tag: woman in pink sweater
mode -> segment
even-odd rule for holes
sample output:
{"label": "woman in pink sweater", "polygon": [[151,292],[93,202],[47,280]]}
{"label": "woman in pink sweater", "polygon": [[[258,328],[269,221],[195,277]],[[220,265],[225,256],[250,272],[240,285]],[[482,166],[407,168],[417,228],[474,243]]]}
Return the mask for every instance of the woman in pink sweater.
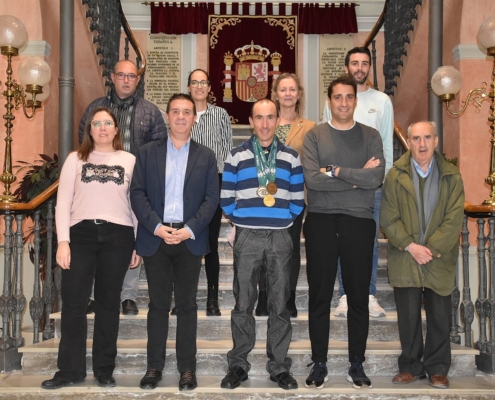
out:
{"label": "woman in pink sweater", "polygon": [[52,379],[44,381],[41,386],[46,389],[55,389],[82,381],[86,378],[86,345],[87,331],[86,308],[94,279],[95,283],[95,317],[92,354],[93,372],[99,386],[115,386],[113,375],[117,350],[121,288],[127,269],[137,267],[141,260],[134,250],[136,220],[131,208],[129,198],[129,188],[135,162],[135,156],[124,151],[116,117],[107,107],[96,107],[89,116],[80,149],[67,157],[60,176],[56,210],[56,219],[58,239],[57,262],[62,269],[62,303],[61,338],[57,363],[59,370]]}

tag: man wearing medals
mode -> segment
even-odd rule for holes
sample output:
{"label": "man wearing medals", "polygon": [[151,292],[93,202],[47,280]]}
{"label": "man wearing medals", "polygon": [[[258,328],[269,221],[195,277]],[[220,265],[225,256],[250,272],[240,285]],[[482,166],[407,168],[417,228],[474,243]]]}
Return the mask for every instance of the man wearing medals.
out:
{"label": "man wearing medals", "polygon": [[278,121],[278,113],[275,103],[266,98],[254,103],[249,120],[255,134],[246,142],[231,151],[226,161],[223,175],[220,205],[226,215],[236,227],[234,250],[234,274],[233,291],[236,303],[231,315],[231,325],[234,347],[228,354],[229,371],[221,383],[221,388],[234,389],[247,379],[250,365],[246,358],[255,345],[256,336],[255,320],[252,314],[257,298],[257,285],[262,264],[266,264],[268,301],[267,355],[269,359],[266,368],[271,380],[286,390],[298,388],[297,383],[290,373],[291,359],[287,357],[292,331],[287,304],[290,294],[289,280],[292,249],[292,242],[288,229],[304,207],[304,181],[301,163],[297,152],[276,139],[275,132]]}

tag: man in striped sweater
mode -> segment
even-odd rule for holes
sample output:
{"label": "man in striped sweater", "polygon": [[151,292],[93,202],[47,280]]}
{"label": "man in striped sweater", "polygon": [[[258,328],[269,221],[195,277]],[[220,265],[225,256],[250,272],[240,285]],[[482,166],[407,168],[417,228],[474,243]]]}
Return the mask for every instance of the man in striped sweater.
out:
{"label": "man in striped sweater", "polygon": [[276,139],[275,130],[278,123],[278,114],[275,103],[265,98],[254,103],[249,121],[255,132],[250,140],[232,150],[226,161],[223,175],[220,205],[226,215],[236,226],[236,234],[234,246],[234,275],[233,290],[236,303],[231,315],[231,324],[234,347],[228,354],[229,371],[221,383],[221,388],[234,389],[247,379],[250,366],[247,358],[255,343],[255,320],[252,314],[257,296],[257,285],[262,264],[266,264],[268,300],[268,311],[267,354],[269,359],[266,366],[270,379],[286,390],[297,388],[297,383],[289,372],[292,360],[287,357],[292,331],[287,304],[290,294],[289,284],[292,243],[288,230],[297,216],[302,212],[304,203],[304,177],[298,153]]}

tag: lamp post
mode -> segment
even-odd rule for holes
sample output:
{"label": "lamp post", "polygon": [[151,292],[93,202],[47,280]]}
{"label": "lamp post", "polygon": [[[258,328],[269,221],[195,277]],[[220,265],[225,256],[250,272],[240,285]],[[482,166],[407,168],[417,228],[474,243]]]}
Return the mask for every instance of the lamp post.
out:
{"label": "lamp post", "polygon": [[484,21],[480,27],[478,34],[478,40],[481,46],[486,49],[487,55],[494,57],[494,68],[492,74],[492,82],[490,86],[491,90],[486,94],[487,86],[487,82],[483,82],[481,87],[470,90],[462,108],[458,111],[453,111],[450,107],[450,102],[454,100],[462,85],[462,76],[456,69],[450,66],[443,66],[439,68],[432,77],[431,82],[432,91],[446,104],[447,111],[454,115],[461,115],[466,109],[470,102],[477,108],[476,112],[479,112],[483,101],[491,98],[492,104],[490,108],[492,112],[488,119],[490,121],[491,135],[491,143],[492,147],[491,154],[490,172],[489,176],[485,178],[485,182],[491,187],[491,193],[489,197],[484,200],[483,204],[488,205],[495,206],[495,15]]}
{"label": "lamp post", "polygon": [[[19,64],[19,75],[21,84],[12,79],[12,57],[18,56],[19,50],[27,42],[27,32],[23,23],[18,19],[9,15],[2,15],[0,19],[0,53],[7,58],[5,89],[1,92],[6,99],[6,112],[3,116],[6,129],[6,143],[3,172],[0,176],[0,180],[4,185],[5,189],[0,198],[0,202],[17,202],[16,198],[10,193],[10,187],[17,178],[12,173],[12,139],[11,135],[14,119],[13,110],[22,105],[25,116],[29,119],[33,118],[37,109],[41,107],[41,102],[45,100],[49,92],[46,87],[43,93],[43,87],[48,84],[51,78],[51,69],[43,59],[36,57],[27,57]],[[25,84],[25,90],[22,85]]]}

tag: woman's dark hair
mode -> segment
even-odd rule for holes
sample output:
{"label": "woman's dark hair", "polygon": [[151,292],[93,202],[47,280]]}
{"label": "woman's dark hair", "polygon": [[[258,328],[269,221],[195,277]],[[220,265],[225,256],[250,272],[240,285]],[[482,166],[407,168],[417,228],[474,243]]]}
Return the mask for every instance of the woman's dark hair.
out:
{"label": "woman's dark hair", "polygon": [[198,71],[202,72],[206,75],[209,86],[210,84],[210,79],[209,75],[205,70],[201,69],[198,68],[190,72],[188,76],[188,81],[187,86],[190,86],[191,78],[191,77],[193,73]]}
{"label": "woman's dark hair", "polygon": [[113,146],[114,150],[123,150],[122,140],[119,127],[118,126],[118,122],[116,117],[110,108],[106,107],[99,106],[94,108],[89,114],[87,119],[82,142],[80,147],[78,151],[78,156],[81,160],[86,162],[88,158],[90,153],[94,150],[94,141],[91,135],[91,123],[93,119],[95,114],[99,112],[105,112],[109,114],[113,121],[117,130],[117,134],[115,136],[113,140]]}

